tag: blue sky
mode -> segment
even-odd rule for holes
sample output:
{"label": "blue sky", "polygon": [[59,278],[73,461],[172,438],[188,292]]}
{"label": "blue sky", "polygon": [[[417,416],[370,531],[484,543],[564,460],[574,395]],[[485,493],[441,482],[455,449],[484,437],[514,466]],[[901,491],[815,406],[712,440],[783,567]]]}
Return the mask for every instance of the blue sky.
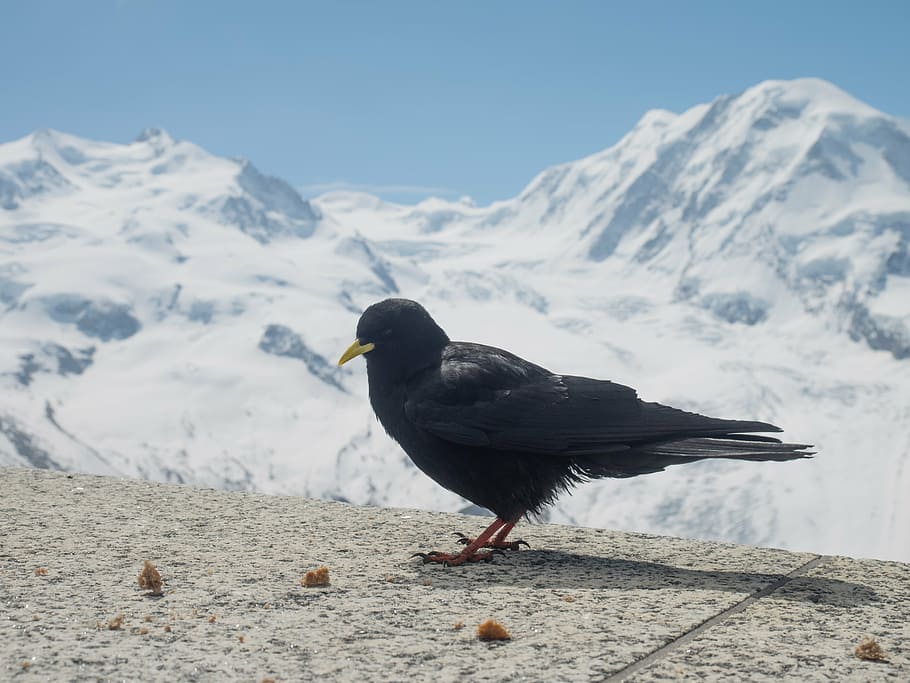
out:
{"label": "blue sky", "polygon": [[45,126],[87,137],[126,142],[147,126],[157,126],[221,155],[242,156],[310,193],[329,187],[358,187],[393,200],[413,202],[428,194],[470,195],[481,204],[515,195],[540,169],[593,153],[614,143],[651,107],[678,111],[770,78],[823,77],[885,112],[910,118],[910,2],[695,2],[323,2],[181,2],[133,0],[7,0],[0,4],[0,141],[11,140]]}

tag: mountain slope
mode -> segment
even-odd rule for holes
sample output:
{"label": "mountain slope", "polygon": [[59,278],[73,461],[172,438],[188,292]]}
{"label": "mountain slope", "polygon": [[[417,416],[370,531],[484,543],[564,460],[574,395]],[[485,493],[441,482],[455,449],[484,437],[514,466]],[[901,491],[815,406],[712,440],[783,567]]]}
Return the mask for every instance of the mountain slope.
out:
{"label": "mountain slope", "polygon": [[377,426],[369,410],[362,365],[333,366],[365,305],[390,295],[421,300],[452,337],[499,345],[560,372],[613,379],[637,387],[644,398],[724,417],[766,420],[785,427],[787,440],[814,442],[821,454],[812,461],[786,464],[701,463],[634,480],[595,482],[560,500],[551,520],[910,560],[910,431],[910,255],[910,126],[874,110],[825,82],[810,80],[767,83],[682,113],[650,112],[613,148],[542,172],[517,197],[485,207],[433,199],[414,206],[393,205],[364,194],[335,193],[307,202],[283,181],[262,175],[249,162],[221,159],[152,129],[128,145],[93,142],[46,130],[0,148],[0,463],[126,474],[222,487],[297,493],[364,503],[461,509],[468,505],[422,476]]}

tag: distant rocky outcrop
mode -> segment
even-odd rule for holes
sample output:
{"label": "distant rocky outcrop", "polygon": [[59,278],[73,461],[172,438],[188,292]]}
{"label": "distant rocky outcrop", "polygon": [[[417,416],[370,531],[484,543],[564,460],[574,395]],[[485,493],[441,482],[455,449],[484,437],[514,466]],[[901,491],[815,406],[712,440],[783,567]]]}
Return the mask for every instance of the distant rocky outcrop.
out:
{"label": "distant rocky outcrop", "polygon": [[292,358],[303,361],[311,373],[323,381],[342,391],[346,391],[338,378],[338,368],[328,362],[325,358],[308,347],[304,342],[301,336],[290,328],[279,324],[270,324],[266,328],[259,342],[259,348],[263,351],[273,355]]}
{"label": "distant rocky outcrop", "polygon": [[78,295],[63,294],[45,298],[44,302],[48,315],[57,322],[74,325],[86,336],[96,338],[103,342],[126,339],[137,333],[141,327],[139,320],[133,315],[131,308],[127,305],[104,300],[94,301]]}

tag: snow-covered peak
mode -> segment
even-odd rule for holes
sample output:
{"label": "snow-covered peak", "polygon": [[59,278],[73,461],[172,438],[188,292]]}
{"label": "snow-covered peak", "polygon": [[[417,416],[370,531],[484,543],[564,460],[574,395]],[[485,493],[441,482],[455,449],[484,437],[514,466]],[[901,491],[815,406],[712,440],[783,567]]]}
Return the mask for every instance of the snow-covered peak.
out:
{"label": "snow-covered peak", "polygon": [[670,124],[679,117],[678,115],[668,110],[662,109],[653,109],[647,111],[636,124],[635,128],[649,128],[653,127],[658,128],[664,127]]}
{"label": "snow-covered peak", "polygon": [[[22,139],[38,154],[59,154],[61,150],[72,149],[76,150],[91,145],[89,141],[67,133],[47,128],[43,128],[34,131]],[[72,163],[79,163],[78,158],[75,154]]]}
{"label": "snow-covered peak", "polygon": [[[44,130],[0,147],[0,464],[30,464],[334,498],[360,503],[462,509],[467,504],[424,478],[382,433],[370,412],[363,363],[334,366],[365,306],[389,295],[423,302],[451,336],[504,347],[556,371],[611,379],[635,386],[642,397],[713,415],[779,422],[789,440],[815,443],[820,453],[814,461],[767,465],[700,463],[646,478],[592,484],[561,500],[550,519],[849,554],[910,559],[910,441],[902,425],[910,423],[910,146],[907,123],[876,112],[820,80],[766,83],[676,114],[655,109],[611,148],[541,171],[519,196],[482,207],[434,198],[409,207],[361,193],[331,193],[306,202],[293,188],[242,160],[224,159],[155,130],[128,144],[112,144]],[[864,462],[862,482],[855,480],[857,457]]]}
{"label": "snow-covered peak", "polygon": [[188,141],[177,141],[160,129],[146,129],[132,143],[118,144],[89,140],[51,130],[39,130],[20,140],[0,145],[0,206],[9,210],[46,212],[47,207],[36,202],[74,192],[94,192],[112,207],[125,202],[135,207],[155,208],[163,217],[175,211],[191,209],[216,222],[232,226],[261,242],[284,236],[309,237],[316,229],[321,216],[287,182],[260,173],[249,161],[221,158]]}
{"label": "snow-covered peak", "polygon": [[821,79],[764,82],[737,95],[725,96],[677,115],[660,111],[650,112],[614,146],[590,156],[543,170],[517,198],[472,224],[485,231],[494,228],[512,236],[535,234],[526,244],[526,259],[588,259],[596,263],[622,264],[628,272],[653,275],[670,288],[663,295],[710,309],[726,320],[755,324],[825,310],[833,327],[901,357],[910,355],[910,306],[893,307],[889,291],[902,291],[908,272],[910,227],[910,138],[904,121],[880,113]]}
{"label": "snow-covered peak", "polygon": [[810,117],[819,115],[834,114],[839,116],[850,115],[860,118],[884,116],[881,112],[854,97],[830,82],[820,78],[799,78],[790,80],[770,80],[764,81],[743,91],[736,99],[757,109],[792,111],[798,110]]}
{"label": "snow-covered peak", "polygon": [[147,130],[131,143],[121,144],[92,140],[49,129],[39,129],[19,140],[0,145],[0,171],[6,168],[9,176],[17,172],[9,168],[20,162],[40,162],[49,166],[57,173],[71,181],[104,187],[112,187],[128,177],[134,178],[138,175],[157,175],[176,172],[192,164],[190,172],[195,173],[200,165],[218,166],[223,160],[188,142],[176,142],[164,131]]}
{"label": "snow-covered peak", "polygon": [[[89,139],[51,129],[39,129],[16,141],[0,145],[0,164],[14,156],[21,158],[41,158],[60,167],[61,172],[67,167],[81,167],[92,162],[102,162],[122,164],[143,163],[171,154],[187,155],[212,160],[217,158],[191,143],[175,140],[164,130],[149,128],[144,130],[130,143],[120,144]],[[88,175],[95,169],[83,167],[82,172]]]}
{"label": "snow-covered peak", "polygon": [[174,143],[174,140],[167,131],[159,128],[150,127],[144,129],[134,138],[134,142],[145,142],[154,144],[161,147],[169,146]]}

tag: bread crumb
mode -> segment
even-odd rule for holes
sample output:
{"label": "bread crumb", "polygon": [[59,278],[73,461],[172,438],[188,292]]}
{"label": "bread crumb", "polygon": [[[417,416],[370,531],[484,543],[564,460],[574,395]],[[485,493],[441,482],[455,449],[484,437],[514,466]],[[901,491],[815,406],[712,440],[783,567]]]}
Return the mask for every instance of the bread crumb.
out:
{"label": "bread crumb", "polygon": [[865,660],[881,662],[888,662],[887,658],[884,652],[875,639],[870,637],[862,639],[855,649],[855,656],[861,659]]}
{"label": "bread crumb", "polygon": [[120,613],[110,620],[107,626],[108,630],[118,630],[122,627],[124,620],[124,614]]}
{"label": "bread crumb", "polygon": [[432,586],[432,579],[428,578],[424,578],[422,582],[423,585],[426,586]]}
{"label": "bread crumb", "polygon": [[154,618],[150,615],[145,615],[143,619],[146,622],[151,622],[153,619]]}
{"label": "bread crumb", "polygon": [[29,669],[32,665],[32,661],[25,660],[20,663],[22,669],[25,670]]}
{"label": "bread crumb", "polygon": [[507,630],[498,622],[492,619],[488,619],[477,626],[477,637],[482,641],[505,640],[510,640],[511,636]]}
{"label": "bread crumb", "polygon": [[269,603],[264,603],[262,607],[264,609],[270,609],[271,607]]}
{"label": "bread crumb", "polygon": [[165,625],[163,628],[164,632],[169,633],[173,630],[172,629],[170,625]]}
{"label": "bread crumb", "polygon": [[162,595],[163,582],[160,574],[153,563],[149,560],[145,560],[143,568],[138,577],[139,586],[143,589],[149,590],[151,595]]}
{"label": "bread crumb", "polygon": [[215,614],[211,614],[208,618],[208,622],[211,623],[215,623],[217,619],[216,615]]}
{"label": "bread crumb", "polygon": [[314,570],[308,571],[301,581],[301,585],[308,587],[320,587],[329,585],[329,570],[325,565]]}
{"label": "bread crumb", "polygon": [[568,602],[570,603],[575,601],[574,597],[570,595],[569,595],[562,597],[563,601]]}
{"label": "bread crumb", "polygon": [[453,629],[458,630],[464,628],[465,625],[464,622],[459,620],[453,624]]}
{"label": "bread crumb", "polygon": [[275,679],[269,678],[265,678],[259,683],[276,683]]}
{"label": "bread crumb", "polygon": [[140,635],[144,635],[148,634],[149,630],[149,629],[145,627],[142,627],[137,630]]}
{"label": "bread crumb", "polygon": [[243,634],[239,634],[237,637],[240,643],[244,643],[245,641],[245,637]]}
{"label": "bread crumb", "polygon": [[38,576],[47,576],[48,574],[48,569],[44,567],[38,567],[34,569],[34,574]]}
{"label": "bread crumb", "polygon": [[40,619],[39,615],[35,614],[33,614],[32,617],[32,621],[36,621],[40,620]]}

